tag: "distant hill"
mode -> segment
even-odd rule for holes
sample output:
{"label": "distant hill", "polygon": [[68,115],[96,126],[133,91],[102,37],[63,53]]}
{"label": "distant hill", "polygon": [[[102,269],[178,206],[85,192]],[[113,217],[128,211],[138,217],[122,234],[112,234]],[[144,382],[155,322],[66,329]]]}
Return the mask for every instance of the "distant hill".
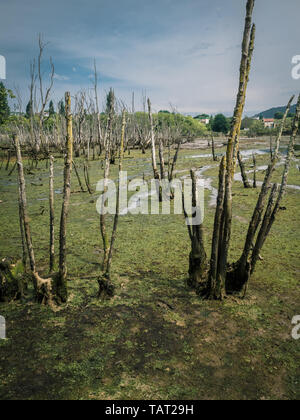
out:
{"label": "distant hill", "polygon": [[[277,112],[281,112],[284,113],[286,109],[286,106],[283,106],[279,107],[275,107],[267,110],[255,115],[253,118],[261,117],[259,116],[262,115],[264,119],[265,118],[274,118],[274,117]],[[296,111],[296,104],[292,106],[290,111],[291,113],[295,113]]]}

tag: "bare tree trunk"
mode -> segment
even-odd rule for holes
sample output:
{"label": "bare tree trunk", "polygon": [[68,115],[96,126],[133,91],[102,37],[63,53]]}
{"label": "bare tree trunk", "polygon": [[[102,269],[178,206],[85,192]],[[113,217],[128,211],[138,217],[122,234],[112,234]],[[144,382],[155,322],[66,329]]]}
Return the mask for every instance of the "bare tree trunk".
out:
{"label": "bare tree trunk", "polygon": [[154,176],[154,180],[155,179],[159,180],[160,178],[159,173],[157,169],[156,154],[155,142],[155,138],[153,124],[153,119],[151,105],[150,99],[148,99],[148,112],[150,124],[150,128],[152,153],[152,164]]}
{"label": "bare tree trunk", "polygon": [[274,184],[272,189],[268,203],[262,223],[260,230],[258,234],[254,248],[252,253],[250,267],[250,272],[253,273],[257,262],[259,258],[259,255],[265,241],[268,227],[272,215],[272,211],[278,189],[278,185]]}
{"label": "bare tree trunk", "polygon": [[7,171],[8,171],[11,157],[11,154],[10,149],[7,154],[7,163],[5,169]]}
{"label": "bare tree trunk", "polygon": [[162,139],[160,139],[159,144],[159,150],[160,168],[160,173],[161,179],[162,181],[165,177],[165,170],[164,153],[163,143]]}
{"label": "bare tree trunk", "polygon": [[156,155],[155,139],[153,123],[153,119],[151,105],[150,99],[148,97],[148,112],[150,124],[151,147],[152,155],[152,164],[154,176],[154,178],[157,182],[157,187],[158,191],[159,201],[162,202],[162,189],[160,183],[160,175],[157,168]]}
{"label": "bare tree trunk", "polygon": [[55,246],[54,225],[55,216],[54,209],[54,160],[53,156],[50,156],[50,164],[49,185],[49,200],[50,222],[50,263],[49,265],[50,273],[52,273],[54,268],[55,258]]}
{"label": "bare tree trunk", "polygon": [[218,275],[225,286],[228,258],[228,254],[230,243],[232,219],[232,183],[235,169],[236,161],[234,154],[238,152],[239,139],[242,117],[245,103],[247,87],[248,83],[251,65],[251,61],[254,47],[255,31],[255,24],[252,25],[252,16],[255,0],[247,0],[246,15],[244,33],[242,47],[242,54],[240,70],[240,80],[239,87],[232,125],[227,147],[226,160],[225,189],[224,208],[222,218],[222,228],[220,232],[220,239],[219,243],[222,243],[218,258]]}
{"label": "bare tree trunk", "polygon": [[[300,96],[299,94],[295,117],[293,124],[293,128],[287,152],[284,169],[283,171],[282,180],[275,206],[273,207],[274,202],[275,198],[275,194],[273,191],[270,197],[269,202],[262,225],[256,241],[256,242],[251,258],[251,273],[253,273],[257,262],[259,257],[259,254],[270,231],[276,218],[276,216],[279,210],[281,201],[283,197],[287,185],[287,181],[290,165],[294,150],[295,141],[299,127],[300,113]],[[274,185],[273,190],[276,189]]]}
{"label": "bare tree trunk", "polygon": [[[26,190],[24,174],[23,165],[19,140],[17,136],[14,136],[14,142],[16,149],[18,168],[19,190],[20,195],[19,200],[22,210],[20,213],[24,219],[23,221],[25,234],[26,242],[29,258],[30,266],[32,273],[36,273],[36,266],[34,252],[32,243],[31,234],[29,223],[29,218],[27,212],[27,207]],[[36,284],[35,287],[36,289]]]}
{"label": "bare tree trunk", "polygon": [[240,152],[238,152],[238,160],[241,172],[242,180],[243,180],[244,188],[251,188],[250,183],[249,183],[245,168],[244,161],[243,163],[242,157]]}
{"label": "bare tree trunk", "polygon": [[80,188],[82,192],[86,192],[83,187],[79,174],[79,172],[78,171],[75,163],[73,159],[73,165],[75,172]]}
{"label": "bare tree trunk", "polygon": [[99,156],[101,156],[102,150],[102,146],[101,142],[102,140],[102,136],[101,123],[99,110],[98,93],[98,76],[97,72],[96,61],[94,61],[94,82],[95,102],[96,107],[97,125],[97,130],[99,149]]}
{"label": "bare tree trunk", "polygon": [[265,178],[257,201],[248,230],[243,252],[241,257],[234,267],[233,272],[231,276],[232,282],[230,289],[238,291],[242,290],[246,280],[250,266],[249,256],[251,251],[256,233],[262,218],[263,210],[264,212],[266,198],[270,189],[270,184],[278,156],[280,142],[284,125],[294,97],[292,97],[287,106],[276,141],[276,147],[273,154],[273,158],[266,172]]}
{"label": "bare tree trunk", "polygon": [[12,169],[11,170],[8,175],[8,177],[10,177],[14,171],[17,165],[17,162],[15,162]]}
{"label": "bare tree trunk", "polygon": [[86,186],[90,195],[94,194],[93,193],[90,183],[89,172],[88,165],[85,161],[84,166],[84,174]]}
{"label": "bare tree trunk", "polygon": [[68,297],[67,282],[67,266],[66,262],[67,252],[66,245],[67,223],[71,190],[71,176],[73,153],[73,138],[72,125],[71,102],[71,98],[70,93],[67,92],[65,96],[65,101],[66,123],[67,127],[66,146],[65,164],[64,173],[64,192],[60,225],[60,241],[59,264],[59,273],[56,280],[56,291],[57,297],[62,302],[66,302]]}
{"label": "bare tree trunk", "polygon": [[[191,251],[189,259],[189,286],[192,287],[197,288],[204,279],[207,272],[207,258],[204,245],[204,236],[203,223],[193,225],[191,231]],[[192,186],[192,205],[195,210],[198,206],[197,197],[197,181],[195,171],[191,170]]]}
{"label": "bare tree trunk", "polygon": [[14,142],[16,150],[18,169],[19,191],[19,201],[21,208],[20,216],[24,218],[23,221],[25,235],[27,248],[34,287],[36,296],[36,300],[41,303],[52,303],[52,284],[51,279],[42,279],[38,274],[36,269],[36,265],[34,251],[32,241],[28,215],[27,211],[27,207],[26,190],[23,166],[21,151],[19,140],[17,136],[14,136]]}
{"label": "bare tree trunk", "polygon": [[219,176],[219,187],[217,201],[217,205],[215,214],[214,227],[211,256],[210,265],[209,279],[208,290],[208,295],[210,299],[222,299],[222,286],[220,277],[217,278],[218,273],[217,269],[219,248],[220,248],[220,236],[222,217],[224,203],[225,191],[225,173],[226,159],[227,158],[223,157],[220,167]]}
{"label": "bare tree trunk", "polygon": [[219,159],[216,157],[215,150],[215,145],[213,133],[211,133],[211,142],[212,140],[211,144],[212,150],[213,161],[217,161]]}
{"label": "bare tree trunk", "polygon": [[103,255],[102,270],[104,271],[107,264],[109,253],[109,241],[106,228],[106,216],[103,210],[106,203],[104,196],[107,191],[108,179],[109,177],[110,167],[111,149],[112,127],[114,111],[114,102],[110,103],[110,107],[108,117],[107,128],[105,136],[105,145],[104,143],[105,151],[104,176],[104,192],[102,202],[100,218],[100,230],[102,238],[103,244]]}
{"label": "bare tree trunk", "polygon": [[256,157],[254,153],[253,154],[253,188],[257,188],[257,175],[256,177],[257,172],[257,168]]}
{"label": "bare tree trunk", "polygon": [[273,157],[273,140],[271,135],[270,137],[270,158],[272,161]]}
{"label": "bare tree trunk", "polygon": [[27,258],[26,244],[26,240],[24,226],[24,219],[23,208],[22,204],[20,200],[21,194],[20,189],[20,185],[19,188],[19,221],[21,237],[22,245],[22,261],[24,269],[25,273],[26,272]]}
{"label": "bare tree trunk", "polygon": [[98,297],[112,297],[114,293],[115,288],[111,281],[111,267],[114,245],[116,237],[118,222],[119,221],[120,205],[121,180],[120,175],[122,171],[123,164],[124,150],[125,131],[126,123],[126,114],[124,108],[122,115],[122,123],[121,140],[119,154],[119,180],[117,193],[116,210],[114,218],[114,222],[108,254],[106,266],[103,267],[104,272],[104,276],[98,278],[99,290]]}
{"label": "bare tree trunk", "polygon": [[169,182],[171,182],[172,181],[174,176],[174,172],[178,158],[179,152],[181,147],[181,143],[180,141],[177,145],[176,151],[175,153],[171,167],[171,170],[169,172]]}

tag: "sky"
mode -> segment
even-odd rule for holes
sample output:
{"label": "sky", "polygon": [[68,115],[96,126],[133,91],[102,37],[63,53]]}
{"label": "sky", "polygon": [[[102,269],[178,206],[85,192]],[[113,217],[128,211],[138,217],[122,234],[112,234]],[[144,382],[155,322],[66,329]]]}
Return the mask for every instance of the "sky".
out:
{"label": "sky", "polygon": [[[246,0],[84,0],[0,0],[0,54],[7,59],[7,87],[17,87],[21,93],[25,106],[28,100],[30,79],[29,74],[30,61],[38,54],[38,33],[42,34],[47,44],[43,69],[46,82],[49,75],[48,61],[51,56],[55,66],[55,77],[52,98],[55,103],[63,97],[66,90],[73,94],[82,89],[90,90],[93,85],[93,63],[95,58],[98,71],[101,107],[104,103],[105,93],[112,86],[117,96],[129,105],[134,91],[136,100],[136,109],[141,108],[143,91],[151,98],[154,110],[175,108],[181,113],[200,113],[215,114],[219,112],[232,115],[237,93],[241,43],[244,23]],[[256,0],[254,19],[257,27],[256,44],[249,84],[245,114],[251,115],[274,106],[285,105],[292,94],[300,93],[300,81],[292,78],[292,57],[300,54],[300,0]]]}

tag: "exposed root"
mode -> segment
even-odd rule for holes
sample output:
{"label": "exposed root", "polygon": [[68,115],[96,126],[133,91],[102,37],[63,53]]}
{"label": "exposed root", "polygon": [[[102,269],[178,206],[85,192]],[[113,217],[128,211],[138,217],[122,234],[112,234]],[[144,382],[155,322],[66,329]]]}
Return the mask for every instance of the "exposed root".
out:
{"label": "exposed root", "polygon": [[41,278],[37,272],[33,273],[33,274],[36,285],[36,298],[37,302],[41,304],[48,305],[51,307],[55,306],[54,305],[54,299],[52,286],[52,282],[53,282],[52,278],[44,279]]}
{"label": "exposed root", "polygon": [[109,299],[113,297],[115,293],[115,287],[110,281],[110,280],[103,276],[102,277],[98,277],[99,290],[98,293],[98,298],[107,299]]}

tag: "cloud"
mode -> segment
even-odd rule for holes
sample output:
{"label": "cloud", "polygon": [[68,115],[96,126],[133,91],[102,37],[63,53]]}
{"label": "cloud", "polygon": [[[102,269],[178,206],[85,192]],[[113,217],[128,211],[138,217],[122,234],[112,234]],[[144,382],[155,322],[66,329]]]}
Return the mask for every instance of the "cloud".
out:
{"label": "cloud", "polygon": [[[65,0],[63,5],[57,0],[50,2],[11,0],[1,5],[0,26],[1,54],[7,58],[7,83],[20,85],[24,95],[28,92],[30,59],[37,55],[37,34],[41,31],[48,42],[45,54],[45,62],[51,55],[55,65],[56,76],[53,95],[55,99],[63,97],[63,90],[69,90],[74,94],[76,89],[91,88],[94,57],[96,61],[102,98],[111,85],[120,97],[130,104],[132,91],[136,91],[136,98],[145,88],[156,109],[168,108],[170,102],[181,112],[232,113],[237,92],[240,51],[246,1],[226,0],[153,0],[149,2],[134,0],[116,0],[109,2],[102,0]],[[299,91],[300,82],[291,78],[291,58],[299,53],[300,28],[298,22],[299,0],[289,0],[289,8],[280,0],[265,0],[256,3],[254,17],[257,27],[257,37],[247,99],[247,112],[256,111],[285,103],[291,91]]]}
{"label": "cloud", "polygon": [[56,73],[55,72],[53,77],[55,80],[62,81],[66,81],[70,79],[68,76],[60,75]]}

